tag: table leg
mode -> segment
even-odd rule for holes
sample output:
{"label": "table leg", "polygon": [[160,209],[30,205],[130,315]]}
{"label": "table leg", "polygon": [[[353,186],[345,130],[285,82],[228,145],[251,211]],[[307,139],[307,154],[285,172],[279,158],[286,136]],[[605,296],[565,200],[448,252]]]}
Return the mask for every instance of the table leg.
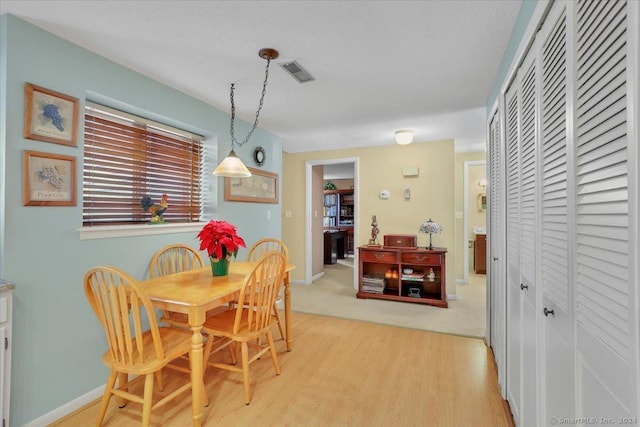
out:
{"label": "table leg", "polygon": [[203,358],[203,337],[201,332],[204,321],[204,314],[198,313],[193,316],[197,318],[192,321],[190,314],[189,319],[190,327],[193,332],[190,354],[191,381],[192,385],[192,415],[194,427],[201,427],[202,423],[202,418],[203,406],[206,402],[204,400]]}
{"label": "table leg", "polygon": [[287,351],[291,351],[292,336],[291,335],[291,325],[292,321],[291,314],[291,298],[290,279],[290,275],[288,271],[285,275],[285,283],[284,281],[285,289],[285,296],[284,300],[285,306],[285,323],[286,341]]}

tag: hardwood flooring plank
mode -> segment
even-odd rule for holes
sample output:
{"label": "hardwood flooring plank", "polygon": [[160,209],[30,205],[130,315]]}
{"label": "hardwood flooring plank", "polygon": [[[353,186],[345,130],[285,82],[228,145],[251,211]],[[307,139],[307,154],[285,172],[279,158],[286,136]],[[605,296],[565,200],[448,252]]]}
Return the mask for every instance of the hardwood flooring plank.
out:
{"label": "hardwood flooring plank", "polygon": [[[242,378],[240,374],[207,368],[205,381],[210,403],[203,413],[205,426],[444,426],[512,426],[513,422],[499,393],[494,361],[490,350],[481,339],[464,337],[294,312],[292,328],[294,332],[293,350],[287,353],[284,341],[276,341],[282,374],[276,377],[270,358],[266,356],[251,366],[252,402],[248,406],[244,404]],[[152,415],[152,424],[156,426],[188,426],[191,422],[190,393]],[[138,426],[141,419],[139,405],[131,404],[119,410],[113,398],[103,426],[116,427]],[[51,425],[59,427],[94,425],[99,404],[98,400]],[[165,375],[166,391],[170,391],[178,373],[167,371]],[[229,358],[225,350],[214,357]]]}

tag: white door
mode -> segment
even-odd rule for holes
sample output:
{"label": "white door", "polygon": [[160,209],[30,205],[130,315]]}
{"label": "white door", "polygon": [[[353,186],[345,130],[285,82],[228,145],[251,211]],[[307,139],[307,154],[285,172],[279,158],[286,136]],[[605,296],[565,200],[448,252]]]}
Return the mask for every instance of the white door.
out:
{"label": "white door", "polygon": [[507,291],[507,399],[516,424],[520,422],[521,387],[522,371],[521,350],[522,328],[520,268],[520,252],[519,247],[520,233],[519,229],[520,221],[519,153],[518,146],[518,104],[517,87],[512,87],[506,94],[506,212],[507,220],[506,229]]}
{"label": "white door", "polygon": [[573,226],[568,220],[573,210],[568,188],[572,188],[567,171],[571,166],[572,159],[568,157],[568,113],[572,104],[567,94],[569,66],[567,52],[567,12],[565,3],[556,2],[551,10],[540,33],[542,43],[539,52],[541,79],[541,124],[539,158],[539,177],[541,198],[540,205],[540,260],[538,280],[542,294],[541,304],[544,314],[541,318],[541,369],[540,382],[541,410],[540,414],[541,424],[548,424],[555,420],[575,418],[574,350],[572,324],[573,315],[572,274],[570,267],[569,237]]}
{"label": "white door", "polygon": [[6,327],[4,325],[0,329],[0,392],[0,420],[4,425],[8,425],[9,420],[5,418],[9,415],[5,413],[5,389],[6,375],[5,377],[6,369],[6,362],[5,355],[7,350],[5,350],[5,342],[7,335]]}
{"label": "white door", "polygon": [[[637,240],[638,199],[637,178],[630,183],[630,178],[637,174],[638,126],[631,114],[636,114],[638,86],[637,62],[638,54],[638,3],[622,1],[596,2],[579,0],[576,6],[576,98],[575,175],[576,197],[575,264],[576,378],[578,393],[576,404],[578,416],[595,417],[612,417],[618,424],[621,417],[639,417],[638,330]],[[628,25],[630,13],[635,21],[632,32]],[[629,92],[635,108],[629,109]],[[635,160],[635,171],[630,162],[630,157]]]}
{"label": "white door", "polygon": [[538,138],[538,125],[537,76],[535,58],[535,51],[531,50],[521,67],[522,75],[519,85],[520,108],[519,113],[520,133],[519,131],[520,183],[520,271],[522,302],[522,384],[521,425],[526,426],[537,426],[537,395],[537,348],[536,295],[537,291],[536,272],[537,213],[538,207],[537,199],[536,150]]}
{"label": "white door", "polygon": [[535,58],[535,49],[532,49],[519,69],[513,87],[507,92],[506,101],[507,193],[507,287],[508,305],[507,352],[507,377],[508,399],[517,425],[537,426],[538,406],[537,372],[536,269],[537,215],[538,205],[537,194],[536,157],[538,130],[537,76]]}
{"label": "white door", "polygon": [[487,329],[488,334],[487,339],[493,351],[498,372],[498,380],[503,393],[506,389],[505,377],[506,335],[506,321],[504,316],[506,304],[506,293],[504,281],[504,245],[503,202],[504,198],[502,172],[504,167],[501,140],[500,116],[497,110],[490,121],[488,132],[488,152],[489,164],[488,175],[489,179],[488,198],[488,213],[489,221],[488,226],[487,283]]}

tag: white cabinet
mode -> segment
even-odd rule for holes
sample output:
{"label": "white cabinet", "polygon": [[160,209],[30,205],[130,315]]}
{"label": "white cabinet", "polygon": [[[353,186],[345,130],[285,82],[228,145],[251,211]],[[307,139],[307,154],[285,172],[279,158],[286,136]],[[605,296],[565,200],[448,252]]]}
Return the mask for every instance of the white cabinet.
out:
{"label": "white cabinet", "polygon": [[9,427],[10,396],[11,350],[10,346],[11,342],[12,316],[12,296],[14,285],[5,281],[0,279],[0,376],[0,418],[4,427]]}

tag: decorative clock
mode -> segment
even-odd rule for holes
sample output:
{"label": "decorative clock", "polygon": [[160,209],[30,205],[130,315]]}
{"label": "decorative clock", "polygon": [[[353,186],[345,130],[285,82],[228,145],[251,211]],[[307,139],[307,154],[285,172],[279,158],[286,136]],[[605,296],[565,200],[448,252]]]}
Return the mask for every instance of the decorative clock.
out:
{"label": "decorative clock", "polygon": [[264,148],[260,146],[256,147],[253,154],[256,165],[260,167],[265,163],[266,159],[266,154]]}

